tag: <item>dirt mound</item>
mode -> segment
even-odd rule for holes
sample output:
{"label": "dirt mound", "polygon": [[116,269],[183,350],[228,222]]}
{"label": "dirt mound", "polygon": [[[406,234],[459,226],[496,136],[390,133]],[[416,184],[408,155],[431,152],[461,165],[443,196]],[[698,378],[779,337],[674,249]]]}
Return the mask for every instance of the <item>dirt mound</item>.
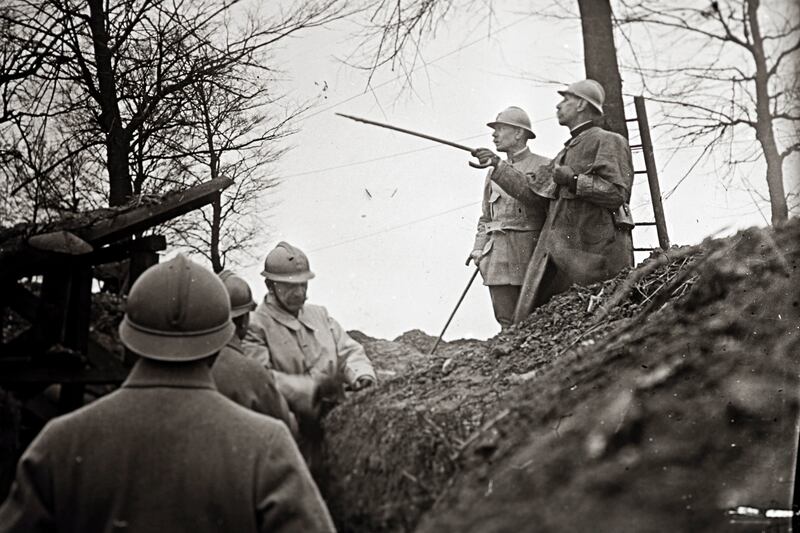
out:
{"label": "dirt mound", "polygon": [[756,229],[696,247],[677,249],[615,279],[563,293],[519,325],[487,342],[445,343],[434,356],[422,356],[416,367],[335,409],[327,420],[328,476],[323,488],[341,531],[760,531],[772,520],[751,510],[749,517],[727,513],[736,506],[790,508],[797,440],[798,388],[800,223],[796,220],[773,232]]}

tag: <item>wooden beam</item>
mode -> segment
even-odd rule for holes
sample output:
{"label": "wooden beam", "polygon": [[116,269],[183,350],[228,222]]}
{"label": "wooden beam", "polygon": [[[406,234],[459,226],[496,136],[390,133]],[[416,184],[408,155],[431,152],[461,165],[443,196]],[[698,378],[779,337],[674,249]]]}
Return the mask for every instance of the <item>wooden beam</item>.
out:
{"label": "wooden beam", "polygon": [[232,184],[233,180],[229,178],[217,178],[185,190],[169,194],[160,203],[139,207],[99,221],[91,226],[73,230],[78,236],[95,246],[109,243],[134,234],[209,204],[223,190]]}
{"label": "wooden beam", "polygon": [[167,246],[166,238],[162,235],[150,235],[128,241],[115,243],[105,247],[97,249],[91,254],[85,257],[86,262],[95,265],[120,261],[131,258],[132,253],[143,251],[155,252],[165,250]]}

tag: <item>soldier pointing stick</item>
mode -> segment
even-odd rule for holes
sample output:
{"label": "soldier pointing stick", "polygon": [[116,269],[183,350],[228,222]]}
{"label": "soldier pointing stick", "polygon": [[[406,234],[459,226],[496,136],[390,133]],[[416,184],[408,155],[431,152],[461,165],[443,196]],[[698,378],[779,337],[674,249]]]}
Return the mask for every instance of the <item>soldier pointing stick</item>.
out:
{"label": "soldier pointing stick", "polygon": [[570,129],[570,138],[550,165],[526,173],[503,161],[491,150],[484,148],[475,149],[472,153],[483,164],[494,166],[490,178],[512,197],[524,200],[533,192],[553,198],[538,244],[526,271],[514,318],[515,322],[523,320],[534,308],[575,283],[586,284],[610,278],[622,269],[632,264],[632,247],[630,231],[633,225],[628,204],[633,178],[631,155],[627,140],[623,136],[598,128],[593,122],[602,116],[605,94],[601,85],[593,80],[583,80],[570,85],[559,93],[563,97],[557,106],[558,123]]}
{"label": "soldier pointing stick", "polygon": [[[479,268],[485,284],[489,289],[496,320],[504,329],[512,324],[515,309],[526,268],[537,242],[547,211],[548,199],[533,192],[520,199],[511,196],[492,180],[493,170],[489,169],[485,182],[482,209],[470,258]],[[531,128],[531,122],[526,112],[518,107],[509,107],[501,112],[494,121],[487,124],[493,131],[493,141],[499,152],[507,154],[509,164],[522,173],[529,173],[549,162],[548,158],[532,153],[527,146],[528,141],[536,137]]]}

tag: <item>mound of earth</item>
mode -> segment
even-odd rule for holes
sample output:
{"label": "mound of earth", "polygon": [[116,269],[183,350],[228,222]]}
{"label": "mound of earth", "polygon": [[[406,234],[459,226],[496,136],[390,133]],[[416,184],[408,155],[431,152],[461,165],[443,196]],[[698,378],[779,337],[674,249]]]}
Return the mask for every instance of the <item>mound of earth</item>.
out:
{"label": "mound of earth", "polygon": [[[405,372],[339,406],[326,418],[326,477],[321,486],[341,532],[449,531],[756,531],[785,526],[787,519],[767,517],[765,509],[790,509],[798,438],[798,357],[800,353],[800,221],[794,220],[775,230],[750,229],[727,239],[708,241],[696,247],[675,248],[612,280],[586,287],[574,287],[537,310],[525,321],[486,342],[443,343],[434,356],[426,356],[427,340],[415,333],[394,340],[419,352]],[[378,352],[372,354],[379,368],[385,363]]]}

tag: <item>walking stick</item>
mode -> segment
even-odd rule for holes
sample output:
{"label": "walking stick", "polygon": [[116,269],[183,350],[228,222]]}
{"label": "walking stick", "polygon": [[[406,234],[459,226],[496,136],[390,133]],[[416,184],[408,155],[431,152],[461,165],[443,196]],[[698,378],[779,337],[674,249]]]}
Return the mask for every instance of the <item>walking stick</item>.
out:
{"label": "walking stick", "polygon": [[456,312],[463,300],[476,277],[479,271],[477,265],[466,287],[462,293],[455,307],[449,317],[440,334],[428,355],[433,355]]}
{"label": "walking stick", "polygon": [[[406,134],[422,138],[458,149],[472,153],[474,149],[470,147],[451,141],[423,133],[392,125],[337,112],[336,115],[359,122],[392,130]],[[474,168],[487,168],[491,164],[470,161],[469,164]]]}

